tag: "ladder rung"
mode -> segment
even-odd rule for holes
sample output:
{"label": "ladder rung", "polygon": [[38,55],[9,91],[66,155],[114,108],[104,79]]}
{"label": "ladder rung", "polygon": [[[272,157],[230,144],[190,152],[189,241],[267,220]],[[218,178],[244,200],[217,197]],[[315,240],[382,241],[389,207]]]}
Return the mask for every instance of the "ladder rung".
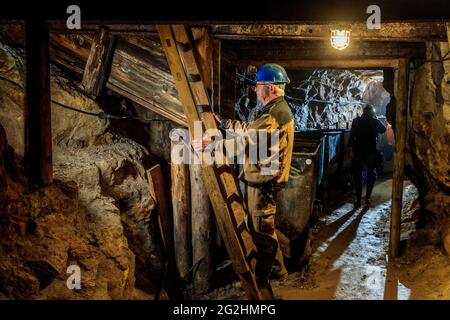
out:
{"label": "ladder rung", "polygon": [[234,193],[232,194],[228,197],[227,196],[227,201],[228,203],[237,202],[241,202],[241,198],[239,194]]}
{"label": "ladder rung", "polygon": [[238,232],[241,233],[245,230],[246,230],[246,225],[245,220],[242,220],[242,222],[238,224],[237,229]]}
{"label": "ladder rung", "polygon": [[[216,163],[213,167],[207,166],[202,169],[205,177],[205,183],[212,184],[208,192],[215,211],[216,219],[222,222],[219,227],[224,240],[235,270],[239,275],[248,298],[257,300],[262,298],[256,279],[253,262],[257,252],[252,236],[245,226],[245,206],[233,168],[229,163],[218,167]],[[200,76],[201,70],[196,60],[192,38],[192,34],[186,25],[157,25],[162,45],[182,103],[184,112],[190,126],[199,119],[202,112],[209,112],[211,107],[207,90]],[[218,129],[217,125],[207,122],[209,128]]]}
{"label": "ladder rung", "polygon": [[216,168],[216,170],[215,170],[218,175],[221,175],[222,173],[229,172],[230,168],[228,165],[221,165],[221,166]]}
{"label": "ladder rung", "polygon": [[255,258],[256,258],[257,254],[257,252],[253,247],[247,254],[247,260],[250,261]]}
{"label": "ladder rung", "polygon": [[177,48],[181,51],[183,52],[187,52],[191,50],[192,49],[190,43],[185,43],[177,41],[176,44],[177,44]]}
{"label": "ladder rung", "polygon": [[200,74],[188,74],[188,81],[191,82],[201,82],[201,78]]}

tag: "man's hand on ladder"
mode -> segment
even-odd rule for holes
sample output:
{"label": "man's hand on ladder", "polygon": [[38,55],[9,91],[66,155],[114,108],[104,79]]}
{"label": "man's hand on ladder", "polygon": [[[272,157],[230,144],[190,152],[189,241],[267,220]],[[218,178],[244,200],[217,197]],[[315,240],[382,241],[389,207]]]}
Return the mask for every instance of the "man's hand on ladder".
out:
{"label": "man's hand on ladder", "polygon": [[[202,139],[200,140],[201,139],[192,140],[192,146],[193,148],[197,153],[202,152],[210,145],[214,142],[213,141],[205,132]],[[218,127],[220,126],[221,118],[217,113],[213,113],[213,115],[218,125]],[[203,117],[204,116],[200,115],[202,121],[203,121]]]}

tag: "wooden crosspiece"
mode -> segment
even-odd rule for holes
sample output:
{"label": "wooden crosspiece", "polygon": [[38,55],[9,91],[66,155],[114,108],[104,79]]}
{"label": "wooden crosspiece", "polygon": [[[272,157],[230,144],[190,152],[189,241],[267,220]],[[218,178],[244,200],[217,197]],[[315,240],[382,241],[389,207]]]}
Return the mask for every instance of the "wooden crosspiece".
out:
{"label": "wooden crosspiece", "polygon": [[[254,270],[256,263],[256,247],[245,222],[246,209],[236,176],[231,166],[227,164],[223,165],[202,163],[202,172],[219,228],[227,250],[231,259],[234,270],[240,279],[248,299],[272,299],[271,290],[259,291]],[[188,125],[192,136],[195,122],[202,120],[204,130],[217,130],[218,128],[211,110],[209,97],[201,78],[201,73],[193,48],[191,31],[184,25],[157,25],[158,30],[163,48],[181,101],[188,121]]]}

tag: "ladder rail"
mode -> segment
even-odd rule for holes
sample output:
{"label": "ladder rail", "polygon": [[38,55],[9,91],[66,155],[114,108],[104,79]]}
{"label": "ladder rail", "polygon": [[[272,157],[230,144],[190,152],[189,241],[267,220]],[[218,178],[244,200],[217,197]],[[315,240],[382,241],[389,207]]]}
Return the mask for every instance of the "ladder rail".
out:
{"label": "ladder rail", "polygon": [[[256,247],[254,243],[250,232],[244,222],[246,209],[236,176],[231,166],[227,164],[220,165],[220,170],[216,163],[210,165],[202,162],[202,172],[205,182],[209,184],[208,192],[225,246],[230,256],[234,270],[239,276],[246,294],[247,298],[259,300],[263,298],[257,284],[254,271]],[[195,121],[201,121],[204,129],[219,130],[210,107],[210,98],[202,81],[198,64],[196,60],[192,43],[192,36],[187,26],[183,25],[157,25],[162,45],[186,115],[191,135],[193,131]]]}

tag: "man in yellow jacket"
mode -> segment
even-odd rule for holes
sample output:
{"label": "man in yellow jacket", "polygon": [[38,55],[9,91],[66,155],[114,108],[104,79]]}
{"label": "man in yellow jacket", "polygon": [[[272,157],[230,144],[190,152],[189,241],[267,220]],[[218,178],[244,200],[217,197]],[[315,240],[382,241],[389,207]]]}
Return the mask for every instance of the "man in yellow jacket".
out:
{"label": "man in yellow jacket", "polygon": [[[245,157],[243,169],[239,176],[240,180],[246,183],[246,202],[249,215],[251,219],[246,220],[253,234],[253,238],[258,250],[257,262],[255,271],[259,282],[263,285],[268,282],[270,276],[280,279],[287,277],[287,271],[284,264],[282,254],[275,231],[276,198],[278,191],[282,189],[288,180],[292,156],[294,137],[294,123],[293,116],[287,103],[284,98],[285,85],[290,81],[283,67],[276,64],[266,64],[259,69],[256,76],[256,84],[255,88],[257,99],[263,106],[256,111],[253,121],[245,121],[222,119],[216,116],[221,128],[230,131],[239,132],[245,136]],[[271,155],[263,159],[258,156],[256,161],[249,151],[253,147],[267,149],[263,151]],[[267,145],[261,145],[260,140],[261,135],[250,134],[253,132],[267,132]],[[205,143],[193,141],[194,148],[198,150],[205,148]]]}

